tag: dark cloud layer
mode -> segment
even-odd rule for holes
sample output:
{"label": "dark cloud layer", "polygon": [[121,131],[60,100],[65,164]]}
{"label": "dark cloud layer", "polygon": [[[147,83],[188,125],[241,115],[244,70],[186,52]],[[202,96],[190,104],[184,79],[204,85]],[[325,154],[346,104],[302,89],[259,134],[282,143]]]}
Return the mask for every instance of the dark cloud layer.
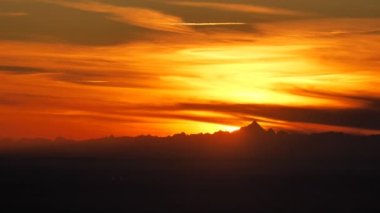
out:
{"label": "dark cloud layer", "polygon": [[1,2],[2,9],[8,11],[22,11],[28,14],[24,16],[14,17],[0,17],[0,32],[0,39],[30,41],[39,41],[65,43],[70,43],[86,45],[109,45],[145,39],[149,38],[154,34],[159,34],[162,32],[157,32],[139,27],[113,21],[105,18],[102,14],[86,11],[82,11],[51,4],[30,1],[14,2]]}
{"label": "dark cloud layer", "polygon": [[[87,11],[66,7],[45,1],[23,1],[1,1],[0,13],[9,14],[24,14],[19,16],[0,16],[0,29],[7,29],[0,31],[0,39],[35,41],[65,42],[86,45],[106,45],[124,43],[139,40],[152,40],[163,32],[131,25],[127,23],[122,23],[115,20],[108,19],[105,13]],[[103,0],[99,2],[113,6],[143,8],[182,18],[184,22],[197,23],[239,22],[253,24],[309,18],[311,17],[278,15],[239,11],[181,5],[171,4],[178,1],[154,1],[150,0],[138,1]],[[314,17],[325,17],[330,18],[334,17],[357,18],[379,17],[380,11],[380,3],[376,0],[355,1],[339,0],[327,1],[289,0],[291,1],[259,0],[247,1],[243,0],[235,1],[228,0],[216,1],[187,1],[192,2],[227,3],[273,8],[279,8],[306,13],[310,13]],[[250,25],[243,25],[239,26],[227,26],[211,27],[211,30],[223,29],[228,30],[239,30],[256,33],[256,29]],[[209,32],[209,27],[193,27],[200,31]],[[79,1],[66,1],[70,2],[81,2]]]}
{"label": "dark cloud layer", "polygon": [[[301,122],[315,124],[331,125],[345,127],[360,128],[365,129],[380,130],[380,108],[374,108],[370,107],[366,108],[346,109],[326,108],[314,108],[290,106],[272,105],[250,104],[211,103],[200,104],[194,103],[183,103],[167,109],[174,110],[190,110],[216,112],[239,116],[256,116],[291,122]],[[373,99],[369,98],[368,101],[373,101],[375,105],[380,103],[380,99]]]}
{"label": "dark cloud layer", "polygon": [[221,0],[223,1],[216,0],[208,0],[208,2],[215,2],[238,3],[266,6],[271,7],[275,7],[296,10],[318,14],[327,17],[379,17],[380,11],[380,6],[379,1],[375,0],[364,0],[360,1],[354,0],[322,0],[318,1],[302,0],[287,0],[285,1],[271,0]]}
{"label": "dark cloud layer", "polygon": [[15,66],[10,66],[0,65],[0,72],[9,72],[15,74],[24,74],[37,73],[44,72],[44,70],[39,68],[33,67]]}
{"label": "dark cloud layer", "polygon": [[14,66],[10,66],[0,65],[0,73],[3,72],[7,73],[20,75],[37,74],[44,74],[48,77],[55,80],[72,83],[79,84],[95,86],[116,87],[141,88],[148,88],[153,86],[148,84],[144,81],[151,80],[154,78],[151,74],[147,73],[129,71],[125,70],[121,71],[115,70],[107,70],[107,74],[99,70],[82,70],[68,69],[64,70],[60,69],[45,69],[36,67]]}
{"label": "dark cloud layer", "polygon": [[314,97],[327,99],[334,100],[343,100],[357,102],[363,105],[367,108],[371,110],[380,111],[380,99],[379,97],[367,96],[360,94],[343,94],[331,92],[315,90],[305,89],[294,89],[288,91],[294,94],[310,97]]}

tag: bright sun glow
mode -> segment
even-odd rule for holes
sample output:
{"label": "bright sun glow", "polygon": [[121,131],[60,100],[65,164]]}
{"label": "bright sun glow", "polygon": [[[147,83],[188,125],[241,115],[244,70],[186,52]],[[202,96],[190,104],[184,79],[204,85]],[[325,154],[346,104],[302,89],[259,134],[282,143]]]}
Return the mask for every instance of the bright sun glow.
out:
{"label": "bright sun glow", "polygon": [[[190,133],[225,131],[231,132],[259,117],[266,128],[296,130],[320,129],[345,128],[354,128],[360,132],[378,130],[377,118],[380,94],[378,87],[380,83],[379,53],[380,45],[380,17],[362,18],[353,14],[344,17],[341,11],[329,18],[324,10],[311,15],[310,8],[295,12],[276,8],[288,1],[254,1],[277,5],[274,9],[255,7],[253,1],[247,1],[243,5],[232,3],[215,4],[210,0],[181,4],[180,0],[162,1],[103,1],[90,0],[86,1],[54,0],[37,1],[23,0],[13,1],[9,0],[0,7],[0,26],[12,26],[4,33],[0,33],[0,137],[55,137],[60,135],[70,138],[94,138],[112,134],[117,135],[133,135],[148,134],[164,136],[182,132]],[[373,119],[373,122],[364,122],[364,118]],[[286,8],[296,6],[291,2]]]}
{"label": "bright sun glow", "polygon": [[221,130],[224,131],[230,132],[234,132],[240,129],[240,127],[234,126],[222,126]]}

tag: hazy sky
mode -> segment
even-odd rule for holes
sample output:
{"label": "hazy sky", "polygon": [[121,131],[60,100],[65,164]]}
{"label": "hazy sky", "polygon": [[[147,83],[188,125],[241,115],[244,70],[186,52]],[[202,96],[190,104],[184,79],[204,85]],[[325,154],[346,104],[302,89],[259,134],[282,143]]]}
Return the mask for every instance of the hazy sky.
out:
{"label": "hazy sky", "polygon": [[0,137],[56,137],[89,138],[110,135],[135,135],[144,134],[165,135],[185,131],[189,133],[216,131],[220,129],[230,131],[255,119],[268,128],[308,131],[341,131],[367,133],[380,133],[380,0],[218,0],[187,1],[171,0],[100,0],[96,1],[64,0],[0,0]]}

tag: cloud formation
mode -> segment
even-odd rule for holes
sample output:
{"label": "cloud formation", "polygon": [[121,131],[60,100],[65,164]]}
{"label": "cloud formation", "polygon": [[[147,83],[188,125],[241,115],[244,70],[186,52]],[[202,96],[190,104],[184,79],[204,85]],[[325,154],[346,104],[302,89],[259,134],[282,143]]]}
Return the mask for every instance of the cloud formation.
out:
{"label": "cloud formation", "polygon": [[17,66],[12,66],[0,65],[0,72],[8,72],[16,74],[24,74],[35,73],[44,72],[44,70],[40,68],[33,67]]}
{"label": "cloud formation", "polygon": [[[113,133],[121,135],[150,134],[166,135],[181,131],[196,132],[213,132],[226,126],[235,127],[244,125],[252,119],[258,119],[268,127],[303,130],[303,126],[318,126],[318,130],[330,130],[336,128],[378,131],[379,97],[379,38],[380,20],[374,12],[380,8],[380,4],[373,5],[373,14],[354,13],[367,7],[353,1],[336,0],[319,2],[306,2],[302,0],[279,1],[275,0],[235,1],[150,1],[132,0],[128,1],[110,0],[86,1],[65,0],[1,1],[0,29],[5,29],[0,35],[0,122],[8,124],[0,135],[42,135],[47,132],[53,136],[70,134],[76,137],[93,137]],[[348,11],[334,9],[339,2],[340,7],[353,9]],[[9,11],[24,11],[26,15],[9,13]],[[66,127],[54,129],[53,125]]]}
{"label": "cloud formation", "polygon": [[245,25],[248,23],[238,22],[212,22],[196,23],[191,23],[186,22],[182,23],[173,23],[169,25],[174,25],[191,26],[226,26],[241,25]]}
{"label": "cloud formation", "polygon": [[28,14],[29,13],[21,12],[0,12],[0,17],[16,17],[27,16]]}
{"label": "cloud formation", "polygon": [[305,14],[307,13],[290,10],[272,7],[258,6],[251,5],[245,4],[227,3],[211,2],[205,2],[185,1],[172,1],[167,3],[171,4],[189,7],[196,7],[212,9],[228,11],[242,12],[247,13],[253,13],[269,15],[277,15],[296,16],[300,16],[307,15]]}
{"label": "cloud formation", "polygon": [[108,4],[97,2],[90,1],[86,2],[77,2],[61,0],[56,0],[52,1],[48,0],[42,0],[44,2],[61,5],[62,6],[81,10],[86,11],[106,14],[106,18],[116,21],[126,23],[145,28],[155,30],[171,32],[182,33],[191,32],[192,30],[184,25],[180,25],[183,21],[181,18],[150,9],[134,7],[124,7]]}
{"label": "cloud formation", "polygon": [[[373,108],[372,105],[368,107],[347,109],[327,108],[302,107],[292,106],[271,105],[259,104],[244,104],[222,103],[182,103],[174,106],[167,107],[167,110],[194,110],[224,113],[228,115],[243,116],[243,117],[252,118],[259,117],[285,122],[297,122],[345,127],[376,130],[380,130],[380,108]],[[379,105],[380,99],[374,99],[368,98],[374,105]]]}

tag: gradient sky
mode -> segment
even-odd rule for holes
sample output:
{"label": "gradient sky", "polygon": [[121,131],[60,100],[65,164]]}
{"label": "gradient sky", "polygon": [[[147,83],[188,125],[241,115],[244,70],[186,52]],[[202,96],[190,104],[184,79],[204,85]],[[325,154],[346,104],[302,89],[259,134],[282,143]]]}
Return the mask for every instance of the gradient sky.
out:
{"label": "gradient sky", "polygon": [[380,2],[376,0],[218,0],[187,1],[171,0],[99,0],[95,1],[65,0],[0,0],[0,137],[48,137],[91,138],[109,135],[136,135],[143,134],[166,135],[184,131],[188,133],[213,132],[221,129],[230,131],[255,119],[268,128],[304,131],[341,131],[367,134],[380,133],[380,20]]}

